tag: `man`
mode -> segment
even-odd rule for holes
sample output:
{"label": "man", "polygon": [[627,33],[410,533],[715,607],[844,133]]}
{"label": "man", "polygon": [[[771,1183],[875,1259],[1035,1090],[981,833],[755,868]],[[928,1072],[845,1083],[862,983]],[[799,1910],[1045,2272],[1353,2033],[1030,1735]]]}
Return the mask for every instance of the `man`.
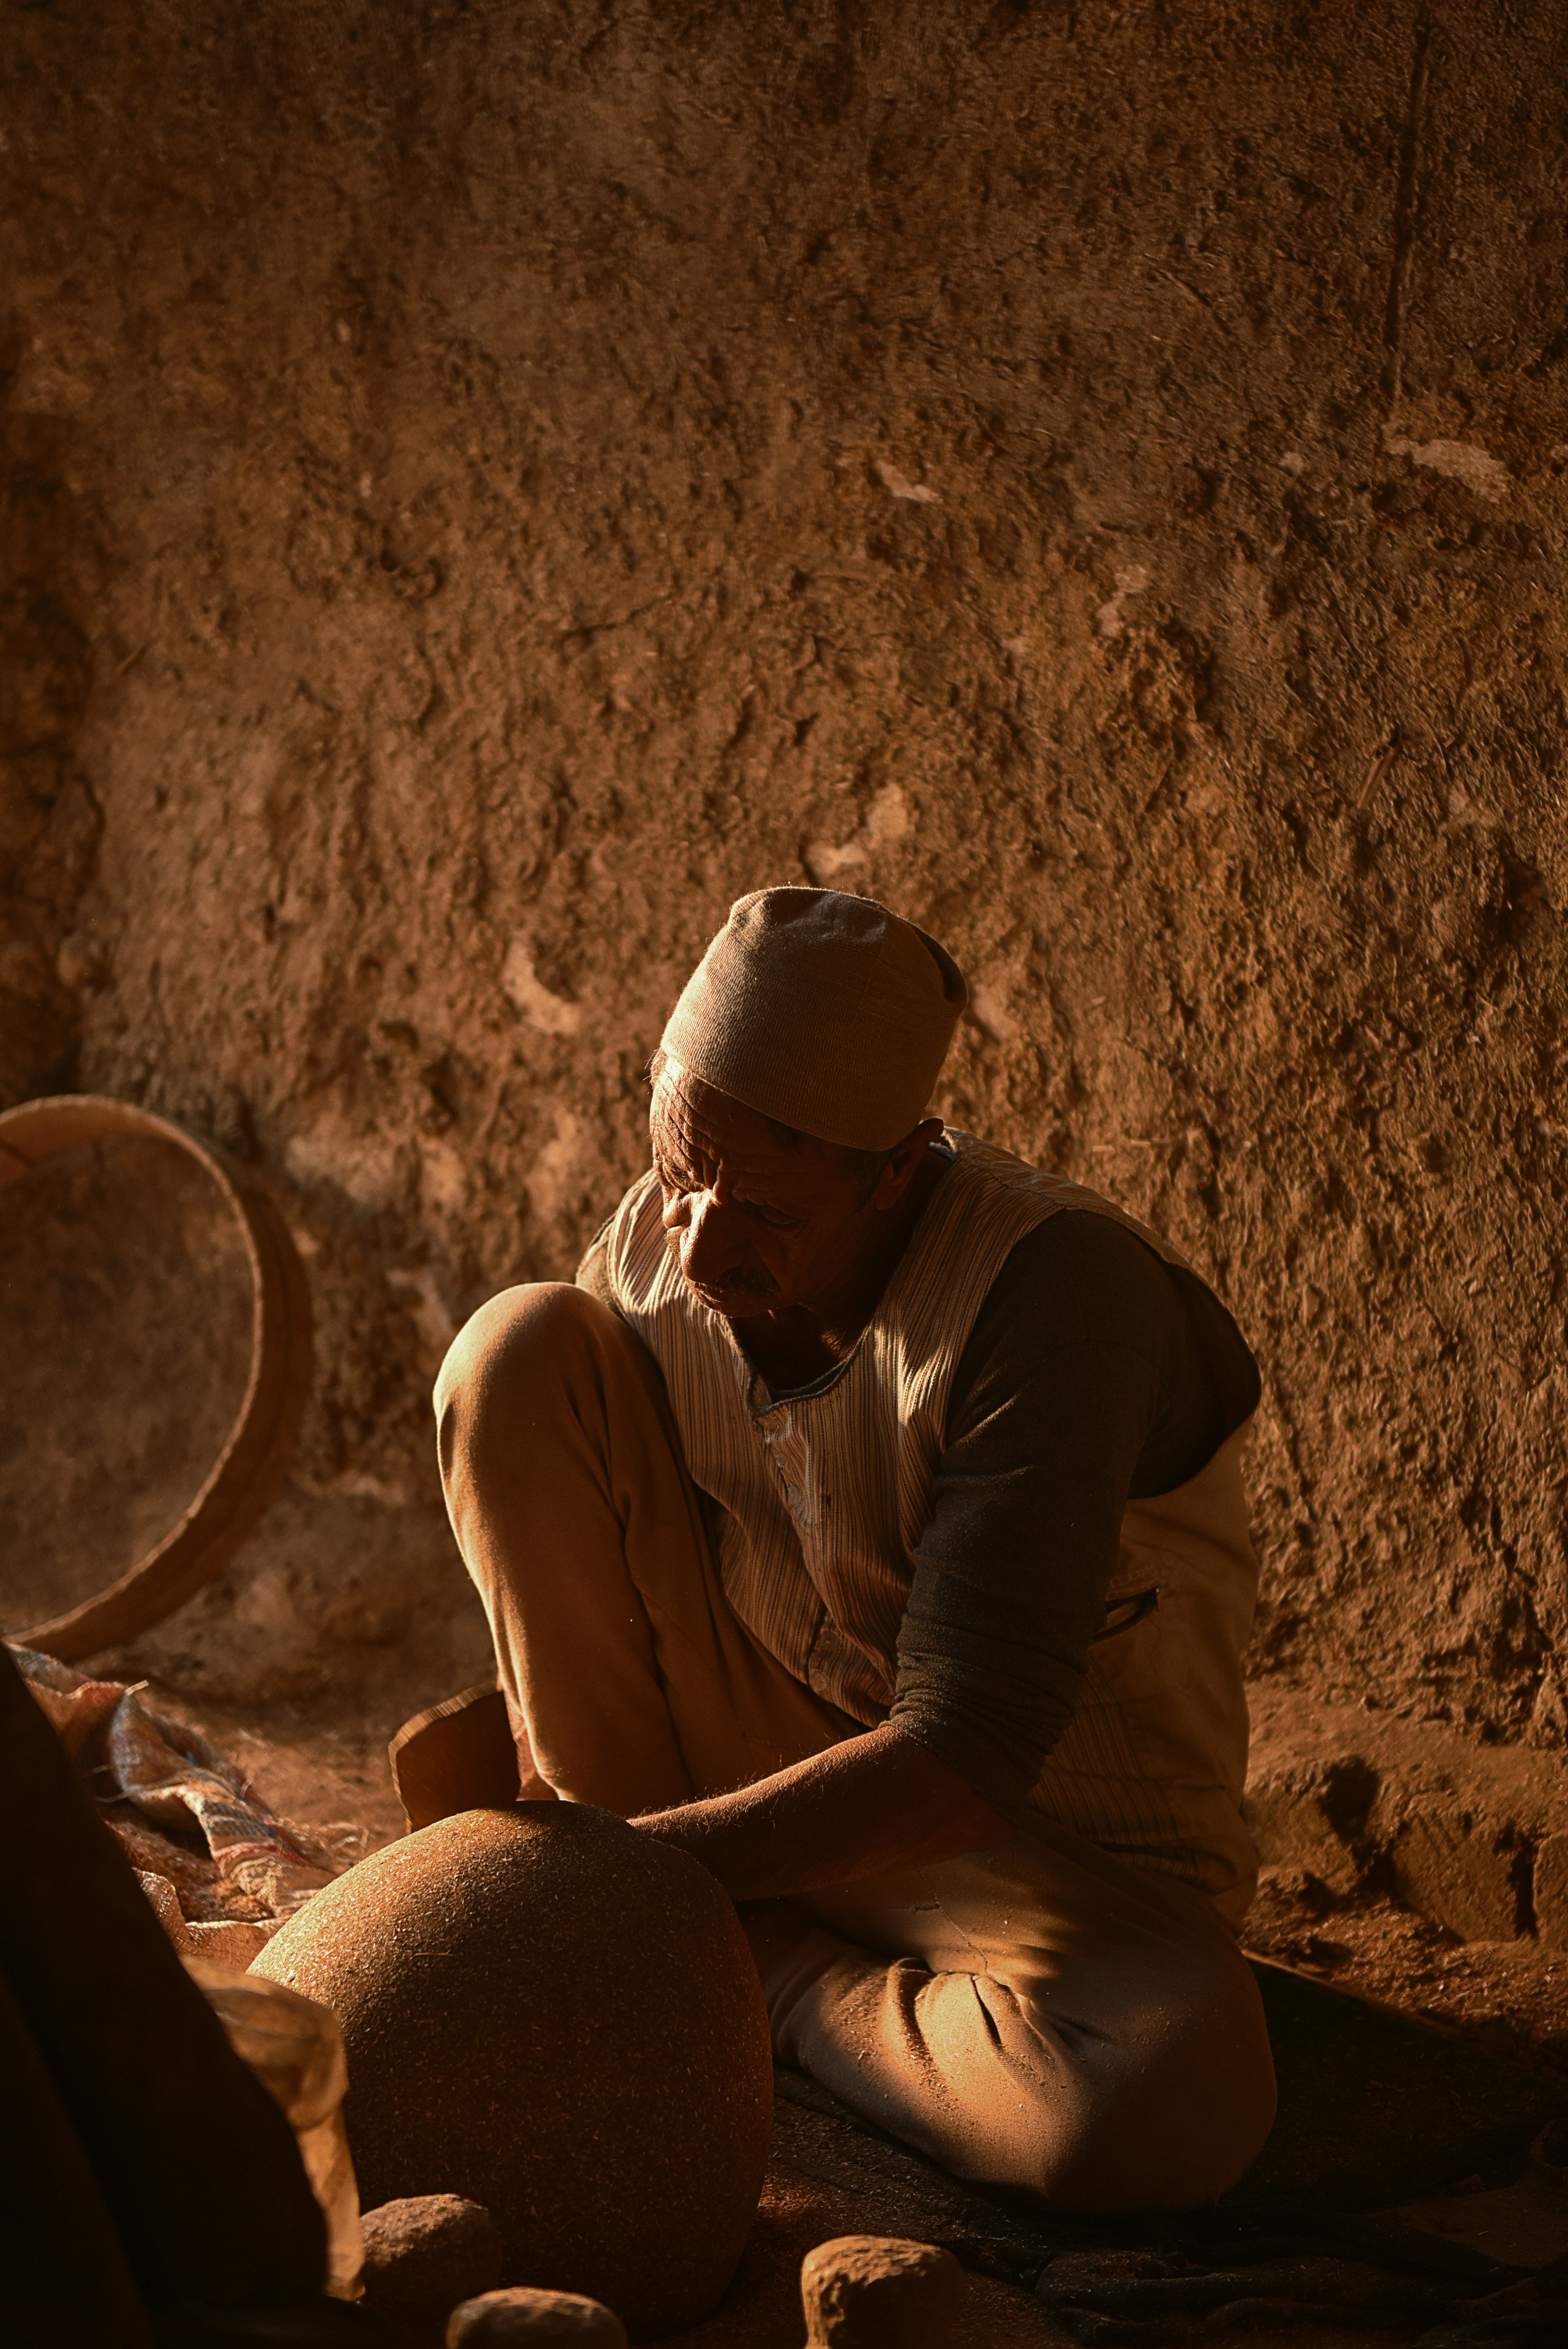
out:
{"label": "man", "polygon": [[698,1857],[742,1904],[780,2057],[960,2174],[1023,2188],[1061,2208],[1106,2212],[1180,2209],[1212,2200],[1243,2172],[1273,2122],[1274,2078],[1258,1993],[1233,1939],[1256,1872],[1239,1808],[1248,1730],[1240,1667],[1256,1590],[1237,1453],[1259,1392],[1255,1364],[1224,1308],[1171,1249],[1102,1198],[923,1115],[967,991],[938,944],[870,900],[783,887],[740,899],[679,999],[654,1066],[652,1169],[629,1192],[571,1286],[531,1285],[496,1297],[459,1334],[435,1392],[451,1523],[489,1613],[525,1795],[598,1803]]}

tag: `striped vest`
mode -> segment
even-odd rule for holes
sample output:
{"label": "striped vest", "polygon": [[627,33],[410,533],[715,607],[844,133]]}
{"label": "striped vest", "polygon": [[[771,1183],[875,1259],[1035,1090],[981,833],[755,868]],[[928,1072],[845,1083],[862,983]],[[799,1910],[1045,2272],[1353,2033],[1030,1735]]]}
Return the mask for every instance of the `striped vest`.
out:
{"label": "striped vest", "polygon": [[[913,1571],[910,1555],[928,1521],[954,1374],[982,1303],[1016,1242],[1056,1212],[1075,1207],[1111,1216],[1176,1264],[1183,1260],[1152,1233],[1096,1194],[956,1130],[947,1132],[956,1161],[934,1191],[877,1309],[847,1360],[814,1392],[777,1401],[735,1342],[728,1325],[687,1289],[664,1236],[659,1185],[651,1170],[629,1191],[607,1233],[607,1271],[615,1305],[659,1363],[693,1481],[712,1501],[720,1571],[728,1602],[761,1645],[814,1692],[867,1726],[884,1719],[894,1694],[897,1640]],[[1239,1433],[1191,1484],[1158,1499],[1127,1505],[1108,1619],[1135,1619],[1096,1644],[1077,1713],[1048,1759],[1032,1800],[1061,1824],[1132,1861],[1191,1880],[1238,1918],[1252,1892],[1255,1862],[1239,1812],[1248,1732],[1240,1658],[1249,1634],[1258,1578],[1239,1475]],[[1050,1527],[1041,1526],[1038,1572],[1049,1573]]]}

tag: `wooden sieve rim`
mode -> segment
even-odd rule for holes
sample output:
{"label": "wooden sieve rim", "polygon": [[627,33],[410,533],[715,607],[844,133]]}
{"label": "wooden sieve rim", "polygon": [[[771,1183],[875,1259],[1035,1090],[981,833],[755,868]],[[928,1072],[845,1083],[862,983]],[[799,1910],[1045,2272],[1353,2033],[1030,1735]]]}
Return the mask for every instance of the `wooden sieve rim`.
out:
{"label": "wooden sieve rim", "polygon": [[59,1617],[5,1634],[17,1643],[68,1661],[135,1636],[163,1619],[219,1572],[275,1493],[293,1454],[312,1379],[311,1301],[304,1270],[281,1214],[260,1186],[181,1126],[130,1104],[96,1094],[37,1098],[0,1113],[0,1190],[57,1154],[96,1140],[116,1137],[151,1138],[177,1147],[198,1164],[218,1190],[242,1234],[250,1272],[253,1301],[250,1363],[243,1400],[213,1467],[171,1531],[119,1578]]}

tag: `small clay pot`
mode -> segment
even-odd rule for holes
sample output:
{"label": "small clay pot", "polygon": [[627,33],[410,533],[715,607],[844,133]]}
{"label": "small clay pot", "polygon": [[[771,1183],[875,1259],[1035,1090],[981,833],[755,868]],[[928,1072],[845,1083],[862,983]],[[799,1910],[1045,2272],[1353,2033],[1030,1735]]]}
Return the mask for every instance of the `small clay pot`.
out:
{"label": "small clay pot", "polygon": [[613,2309],[637,2339],[696,2323],[719,2299],[740,2257],[759,2194],[771,2132],[771,2064],[768,2026],[754,1965],[729,1899],[696,1862],[593,1807],[534,1802],[449,1817],[375,1854],[314,1897],[272,1940],[253,1968],[330,2007],[342,2026],[350,2075],[345,2115],[365,2206],[438,2192],[461,2196],[490,2211],[503,2238],[503,2282],[585,2294]]}

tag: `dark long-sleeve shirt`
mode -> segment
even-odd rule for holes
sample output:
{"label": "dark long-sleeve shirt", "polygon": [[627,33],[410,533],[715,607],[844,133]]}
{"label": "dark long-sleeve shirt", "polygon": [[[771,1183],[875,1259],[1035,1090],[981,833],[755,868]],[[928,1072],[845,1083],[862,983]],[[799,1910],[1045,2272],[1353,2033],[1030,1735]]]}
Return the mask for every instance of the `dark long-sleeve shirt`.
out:
{"label": "dark long-sleeve shirt", "polygon": [[954,1377],[930,1519],[914,1550],[915,1574],[899,1640],[894,1719],[958,1771],[1005,1816],[1016,1816],[1078,1700],[1091,1641],[1106,1626],[1106,1591],[1117,1561],[1121,1515],[1128,1501],[1170,1492],[1197,1475],[1259,1401],[1258,1369],[1231,1315],[1197,1276],[1166,1263],[1126,1227],[1090,1211],[1058,1212],[1016,1244],[983,1303]]}

